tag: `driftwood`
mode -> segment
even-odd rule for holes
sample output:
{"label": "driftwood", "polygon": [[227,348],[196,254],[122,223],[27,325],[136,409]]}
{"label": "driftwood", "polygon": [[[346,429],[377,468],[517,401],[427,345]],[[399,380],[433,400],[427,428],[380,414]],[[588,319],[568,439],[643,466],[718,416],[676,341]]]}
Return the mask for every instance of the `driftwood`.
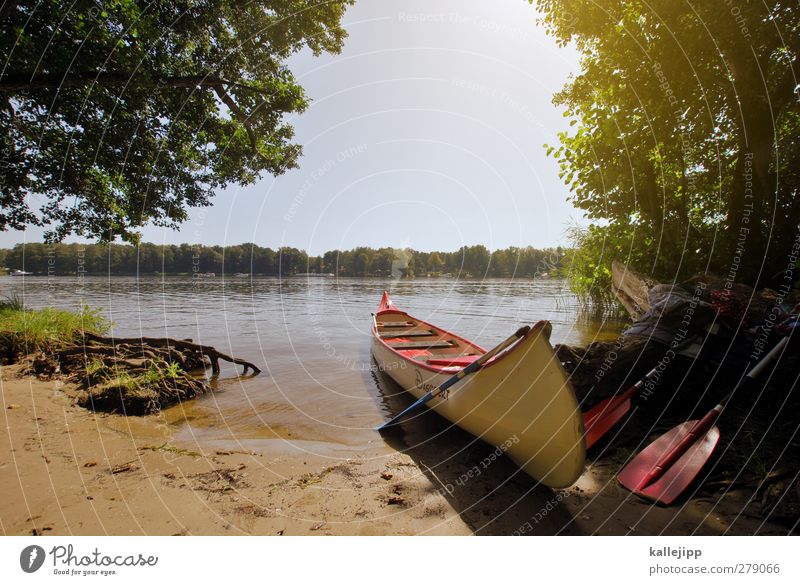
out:
{"label": "driftwood", "polygon": [[190,351],[206,357],[210,360],[213,373],[218,374],[220,370],[219,360],[225,361],[243,366],[243,375],[247,373],[249,368],[254,374],[258,374],[262,371],[253,364],[245,360],[227,355],[210,346],[196,344],[188,340],[180,340],[168,338],[153,338],[149,337],[131,338],[120,338],[106,337],[86,332],[83,337],[88,341],[102,344],[111,349],[127,346],[137,349],[141,348],[152,353],[154,349],[161,349],[166,348],[168,352],[172,350],[177,350],[176,358],[180,361],[182,357],[181,352]]}
{"label": "driftwood", "polygon": [[634,270],[621,262],[612,261],[612,290],[634,321],[639,320],[649,308],[648,290],[658,284],[658,282]]}
{"label": "driftwood", "polygon": [[209,390],[206,378],[194,376],[191,372],[211,367],[214,374],[220,373],[220,359],[244,367],[243,375],[252,370],[255,376],[260,372],[260,368],[245,360],[229,356],[212,347],[196,344],[191,341],[166,338],[111,338],[89,333],[76,337],[73,344],[36,353],[31,362],[34,373],[48,377],[63,374],[77,382],[83,390],[77,398],[78,404],[95,411],[121,412],[125,414],[141,415],[154,413],[169,405],[193,398]]}

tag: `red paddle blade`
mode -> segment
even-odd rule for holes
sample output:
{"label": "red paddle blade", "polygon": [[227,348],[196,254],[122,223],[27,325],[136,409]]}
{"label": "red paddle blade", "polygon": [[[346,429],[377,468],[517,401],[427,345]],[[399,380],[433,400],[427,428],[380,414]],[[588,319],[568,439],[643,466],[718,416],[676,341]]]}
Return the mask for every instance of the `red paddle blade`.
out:
{"label": "red paddle blade", "polygon": [[720,435],[719,429],[714,426],[696,439],[683,455],[665,469],[662,475],[647,485],[642,485],[657,463],[664,460],[665,456],[683,441],[698,421],[693,420],[681,424],[660,437],[641,452],[618,474],[619,483],[636,494],[669,506],[692,482],[710,457],[718,442]]}
{"label": "red paddle blade", "polygon": [[631,397],[633,393],[628,391],[621,395],[606,399],[600,402],[584,414],[584,427],[586,430],[586,449],[590,448],[624,417],[630,410],[632,406]]}
{"label": "red paddle blade", "polygon": [[605,409],[591,417],[591,411],[587,412],[585,419],[586,437],[586,449],[590,448],[599,440],[625,416],[630,410],[632,405],[630,398],[605,405]]}

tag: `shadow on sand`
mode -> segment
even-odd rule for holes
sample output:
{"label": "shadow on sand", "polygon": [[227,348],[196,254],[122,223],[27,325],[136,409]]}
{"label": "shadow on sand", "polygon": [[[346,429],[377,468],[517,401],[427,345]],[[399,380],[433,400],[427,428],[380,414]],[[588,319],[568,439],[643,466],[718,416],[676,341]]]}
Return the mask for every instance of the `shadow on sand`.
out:
{"label": "shadow on sand", "polygon": [[[402,423],[383,430],[381,434],[386,443],[394,449],[411,457],[430,481],[446,498],[452,508],[476,535],[533,535],[578,534],[569,511],[560,503],[570,492],[553,490],[537,483],[499,450],[467,433],[427,408],[423,407],[416,413],[410,414]],[[413,398],[386,374],[376,367],[372,372],[387,419],[413,403]]]}

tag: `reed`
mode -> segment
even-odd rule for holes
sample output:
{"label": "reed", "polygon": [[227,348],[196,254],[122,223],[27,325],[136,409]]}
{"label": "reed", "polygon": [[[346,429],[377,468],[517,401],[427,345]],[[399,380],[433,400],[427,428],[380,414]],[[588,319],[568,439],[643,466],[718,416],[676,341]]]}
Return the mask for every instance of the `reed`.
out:
{"label": "reed", "polygon": [[74,343],[82,336],[83,332],[102,333],[108,330],[109,324],[101,315],[99,310],[94,310],[86,307],[76,312],[52,308],[33,310],[26,309],[18,297],[0,299],[0,350],[9,358],[41,351],[49,351],[55,348]]}

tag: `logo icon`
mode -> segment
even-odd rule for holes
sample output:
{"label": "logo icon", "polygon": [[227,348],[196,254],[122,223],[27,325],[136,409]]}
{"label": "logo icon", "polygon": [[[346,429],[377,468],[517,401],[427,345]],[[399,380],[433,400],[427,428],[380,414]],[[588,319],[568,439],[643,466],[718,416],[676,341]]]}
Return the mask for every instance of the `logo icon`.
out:
{"label": "logo icon", "polygon": [[41,546],[35,545],[30,545],[23,549],[20,555],[20,565],[22,570],[27,573],[33,573],[40,569],[45,560],[45,551]]}

